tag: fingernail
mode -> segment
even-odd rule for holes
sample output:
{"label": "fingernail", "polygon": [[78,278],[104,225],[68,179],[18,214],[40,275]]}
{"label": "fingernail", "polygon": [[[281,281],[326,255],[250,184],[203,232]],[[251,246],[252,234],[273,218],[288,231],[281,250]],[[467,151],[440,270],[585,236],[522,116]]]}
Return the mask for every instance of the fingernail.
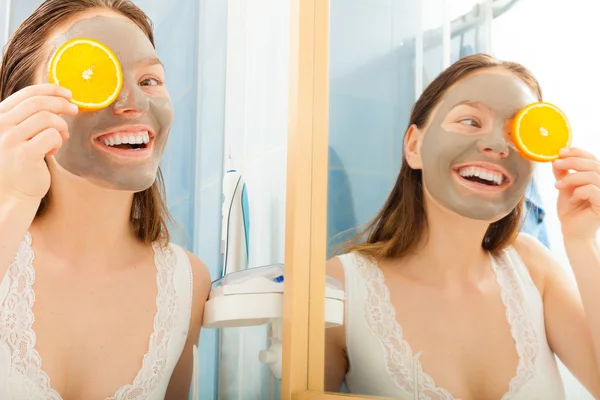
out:
{"label": "fingernail", "polygon": [[563,148],[559,151],[559,155],[566,155],[568,153],[569,149],[567,148]]}
{"label": "fingernail", "polygon": [[70,103],[70,108],[74,111],[72,112],[77,112],[79,111],[79,107],[76,104]]}
{"label": "fingernail", "polygon": [[72,92],[69,90],[65,88],[61,87],[61,89],[65,96],[69,98],[72,98]]}
{"label": "fingernail", "polygon": [[554,164],[560,166],[560,165],[564,165],[565,161],[561,159],[558,159],[554,161]]}

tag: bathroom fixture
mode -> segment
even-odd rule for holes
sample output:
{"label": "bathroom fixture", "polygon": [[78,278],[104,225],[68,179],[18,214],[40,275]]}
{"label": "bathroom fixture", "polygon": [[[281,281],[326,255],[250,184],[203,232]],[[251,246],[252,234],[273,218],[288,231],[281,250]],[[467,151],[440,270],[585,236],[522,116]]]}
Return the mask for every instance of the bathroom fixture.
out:
{"label": "bathroom fixture", "polygon": [[[259,352],[259,362],[268,365],[275,376],[281,379],[281,352],[284,280],[283,276],[284,264],[275,264],[267,266],[252,268],[229,274],[213,282],[211,292],[205,306],[204,313],[203,328],[218,328],[252,326],[271,324],[269,339],[271,343],[269,349]],[[344,293],[342,283],[328,276],[326,280],[325,322],[326,328],[343,325],[344,315]]]}

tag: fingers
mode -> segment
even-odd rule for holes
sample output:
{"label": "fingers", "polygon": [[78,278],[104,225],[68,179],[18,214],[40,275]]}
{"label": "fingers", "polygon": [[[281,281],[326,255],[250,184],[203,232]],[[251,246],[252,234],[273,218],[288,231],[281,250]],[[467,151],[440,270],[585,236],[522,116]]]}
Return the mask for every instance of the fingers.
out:
{"label": "fingers", "polygon": [[584,202],[588,202],[594,207],[600,207],[600,188],[597,186],[589,184],[591,185],[582,186],[575,189],[571,197],[571,202],[576,203]]}
{"label": "fingers", "polygon": [[567,171],[571,170],[578,171],[593,171],[600,174],[600,164],[597,159],[593,158],[589,158],[577,156],[570,156],[567,158],[558,159],[553,162],[553,166],[560,170]]}
{"label": "fingers", "polygon": [[57,85],[51,84],[41,84],[27,87],[15,93],[0,103],[0,131],[3,143],[21,143],[29,140],[39,133],[53,127],[64,139],[68,139],[68,129],[66,121],[58,114],[73,115],[78,114],[78,107],[68,101],[72,97],[69,91]]}
{"label": "fingers", "polygon": [[595,159],[597,157],[591,153],[576,147],[570,147],[561,149],[559,154],[561,158],[572,157],[578,157],[591,159]]}
{"label": "fingers", "polygon": [[62,97],[68,100],[70,100],[72,96],[71,92],[55,84],[42,84],[36,85],[29,86],[13,94],[0,103],[0,114],[4,114],[11,110],[19,104],[29,98],[36,96],[49,96]]}
{"label": "fingers", "polygon": [[562,160],[557,160],[552,163],[552,171],[557,182],[561,181],[568,173],[569,169],[564,169],[559,166],[561,165],[556,163]]}
{"label": "fingers", "polygon": [[560,158],[553,162],[553,171],[557,181],[554,185],[565,195],[570,196],[570,201],[573,203],[589,202],[592,207],[596,208],[600,208],[600,163],[596,157],[591,153],[578,148],[561,149]]}
{"label": "fingers", "polygon": [[64,97],[50,96],[34,96],[29,98],[28,98],[3,115],[3,117],[0,121],[0,131],[10,128],[21,123],[41,111],[48,111],[58,115],[60,114],[67,115],[76,115],[78,112],[78,107],[70,102]]}
{"label": "fingers", "polygon": [[20,124],[7,131],[8,137],[6,140],[14,141],[26,141],[31,139],[41,132],[49,128],[53,128],[60,133],[61,137],[66,140],[69,135],[67,122],[59,116],[49,111],[40,111]]}
{"label": "fingers", "polygon": [[594,185],[600,187],[600,174],[590,171],[583,172],[576,172],[568,174],[554,184],[558,189],[562,189],[571,188],[589,185]]}
{"label": "fingers", "polygon": [[600,175],[600,163],[593,154],[578,148],[571,147],[573,148],[566,148],[561,150],[559,159],[555,160],[552,164],[553,173],[557,181],[562,181],[569,173],[569,171],[584,172],[589,171]]}
{"label": "fingers", "polygon": [[62,146],[63,138],[60,132],[54,128],[48,128],[39,133],[26,143],[24,151],[25,152],[34,159],[47,155],[52,155]]}

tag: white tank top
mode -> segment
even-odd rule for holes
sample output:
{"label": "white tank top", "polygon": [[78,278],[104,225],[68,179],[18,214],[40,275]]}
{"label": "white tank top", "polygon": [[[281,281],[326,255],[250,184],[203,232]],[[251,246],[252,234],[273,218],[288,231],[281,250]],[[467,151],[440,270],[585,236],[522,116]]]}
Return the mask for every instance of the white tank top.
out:
{"label": "white tank top", "polygon": [[[132,383],[118,389],[110,400],[140,399],[151,400],[163,400],[173,371],[181,355],[187,336],[191,312],[193,276],[188,257],[182,248],[172,244],[166,247],[153,244],[155,265],[157,269],[157,310],[154,318],[153,331],[149,337],[149,348],[143,359],[141,368]],[[41,369],[42,363],[41,357],[35,349],[35,336],[32,327],[34,317],[32,309],[36,297],[32,288],[35,278],[35,271],[33,264],[34,255],[31,246],[31,235],[27,234],[0,285],[0,400],[62,400],[58,392],[51,388],[48,375]]]}
{"label": "white tank top", "polygon": [[[389,291],[384,282],[383,275],[377,264],[370,259],[354,252],[339,257],[343,265],[346,284],[346,330],[347,352],[350,366],[345,381],[350,393],[399,398],[410,400],[457,400],[446,390],[436,386],[431,377],[424,372],[418,359],[402,336],[402,329],[396,320],[395,310],[390,301]],[[513,248],[509,248],[497,257],[492,257],[492,267],[501,290],[502,300],[507,309],[507,316],[516,345],[519,361],[516,375],[510,382],[509,390],[500,400],[565,400],[565,394],[555,357],[546,340],[542,299],[530,276],[527,268]]]}

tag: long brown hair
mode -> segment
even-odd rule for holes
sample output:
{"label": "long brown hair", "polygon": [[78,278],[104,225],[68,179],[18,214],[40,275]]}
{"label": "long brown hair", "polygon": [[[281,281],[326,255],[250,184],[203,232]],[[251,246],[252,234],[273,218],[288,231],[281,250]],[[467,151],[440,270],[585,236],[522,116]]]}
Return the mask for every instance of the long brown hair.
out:
{"label": "long brown hair", "polygon": [[[377,215],[358,236],[351,240],[345,251],[357,251],[376,258],[397,258],[402,257],[415,250],[421,239],[424,231],[427,227],[427,217],[423,203],[422,170],[411,169],[403,155],[400,173],[390,195]],[[445,70],[427,86],[413,107],[408,126],[416,125],[419,129],[423,129],[429,121],[432,112],[449,88],[477,70],[496,67],[502,67],[514,74],[529,86],[539,101],[542,101],[541,87],[531,72],[518,63],[501,61],[484,54],[476,54],[462,58]],[[522,201],[507,216],[489,225],[482,243],[482,248],[495,254],[510,244],[515,238],[520,228],[523,205]],[[365,242],[359,242],[366,237]]]}
{"label": "long brown hair", "polygon": [[[14,93],[33,84],[36,70],[43,61],[43,51],[45,43],[54,29],[81,13],[93,9],[107,9],[121,14],[137,24],[154,46],[153,25],[148,16],[132,2],[128,0],[46,0],[19,26],[4,49],[0,70],[0,102]],[[173,221],[167,208],[163,177],[159,167],[155,183],[148,189],[134,194],[130,217],[130,221],[137,237],[146,243],[158,240],[169,242],[168,222]],[[48,193],[42,200],[36,216],[40,216],[47,208],[50,200]]]}

